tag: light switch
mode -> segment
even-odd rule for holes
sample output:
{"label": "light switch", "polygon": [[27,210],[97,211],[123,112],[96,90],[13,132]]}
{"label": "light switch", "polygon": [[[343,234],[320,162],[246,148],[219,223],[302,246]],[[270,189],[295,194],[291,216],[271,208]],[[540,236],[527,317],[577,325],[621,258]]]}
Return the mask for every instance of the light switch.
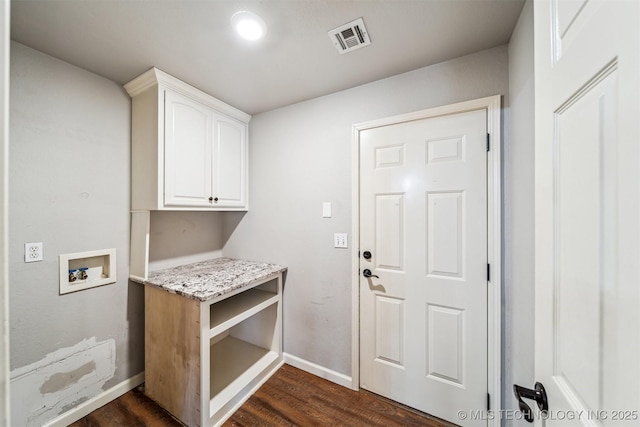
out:
{"label": "light switch", "polygon": [[332,214],[331,209],[331,202],[323,202],[322,205],[322,217],[325,218],[331,218]]}

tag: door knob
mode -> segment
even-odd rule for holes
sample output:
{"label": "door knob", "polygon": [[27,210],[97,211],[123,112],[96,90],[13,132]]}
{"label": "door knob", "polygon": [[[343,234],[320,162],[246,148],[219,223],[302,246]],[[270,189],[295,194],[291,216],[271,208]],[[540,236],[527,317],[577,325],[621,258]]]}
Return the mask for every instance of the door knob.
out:
{"label": "door knob", "polygon": [[363,254],[363,258],[367,260],[371,259],[372,255],[370,251],[364,251]]}
{"label": "door knob", "polygon": [[379,278],[379,276],[375,275],[373,275],[370,269],[364,269],[363,271],[363,275],[365,278],[376,277],[374,278]]}
{"label": "door knob", "polygon": [[536,382],[534,389],[530,389],[514,384],[513,387],[514,393],[519,403],[519,408],[527,422],[532,423],[533,421],[533,412],[530,406],[521,399],[524,398],[535,400],[541,412],[547,412],[549,408],[546,391],[542,383]]}

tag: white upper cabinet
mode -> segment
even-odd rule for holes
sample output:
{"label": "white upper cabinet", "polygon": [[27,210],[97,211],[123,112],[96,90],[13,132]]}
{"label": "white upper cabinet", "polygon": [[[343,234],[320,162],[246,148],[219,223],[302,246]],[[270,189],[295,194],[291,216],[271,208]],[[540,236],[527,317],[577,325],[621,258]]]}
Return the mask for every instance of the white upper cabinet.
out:
{"label": "white upper cabinet", "polygon": [[132,98],[132,210],[247,210],[247,146],[247,129],[250,116],[154,68],[125,85],[126,90]]}

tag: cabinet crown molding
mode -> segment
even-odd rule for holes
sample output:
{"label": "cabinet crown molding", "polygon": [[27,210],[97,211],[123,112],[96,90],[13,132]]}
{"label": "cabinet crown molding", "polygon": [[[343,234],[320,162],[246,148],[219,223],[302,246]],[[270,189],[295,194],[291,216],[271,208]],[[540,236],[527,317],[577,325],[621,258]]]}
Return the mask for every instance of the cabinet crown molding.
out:
{"label": "cabinet crown molding", "polygon": [[159,88],[169,88],[175,91],[195,99],[204,104],[209,106],[214,109],[243,122],[247,123],[252,119],[250,115],[224,102],[219,100],[208,94],[170,75],[155,67],[147,71],[124,85],[125,89],[131,98],[133,98],[150,88],[156,86]]}

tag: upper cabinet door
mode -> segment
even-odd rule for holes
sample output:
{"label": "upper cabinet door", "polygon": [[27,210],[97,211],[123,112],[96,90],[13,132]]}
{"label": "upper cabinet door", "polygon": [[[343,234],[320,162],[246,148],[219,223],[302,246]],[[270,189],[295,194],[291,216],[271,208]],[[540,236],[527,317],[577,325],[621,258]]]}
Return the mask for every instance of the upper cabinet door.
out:
{"label": "upper cabinet door", "polygon": [[212,130],[213,113],[211,109],[182,95],[171,91],[165,91],[165,135],[164,158],[165,167],[164,186],[164,206],[211,206],[212,188]]}
{"label": "upper cabinet door", "polygon": [[216,113],[214,128],[214,147],[213,186],[214,206],[225,207],[246,207],[247,203],[247,128],[246,124],[232,118]]}
{"label": "upper cabinet door", "polygon": [[247,164],[248,148],[248,126],[251,116],[157,69],[153,68],[125,85],[126,90],[132,98],[131,205],[132,210],[193,210],[245,211],[248,204],[247,192],[248,180]]}

